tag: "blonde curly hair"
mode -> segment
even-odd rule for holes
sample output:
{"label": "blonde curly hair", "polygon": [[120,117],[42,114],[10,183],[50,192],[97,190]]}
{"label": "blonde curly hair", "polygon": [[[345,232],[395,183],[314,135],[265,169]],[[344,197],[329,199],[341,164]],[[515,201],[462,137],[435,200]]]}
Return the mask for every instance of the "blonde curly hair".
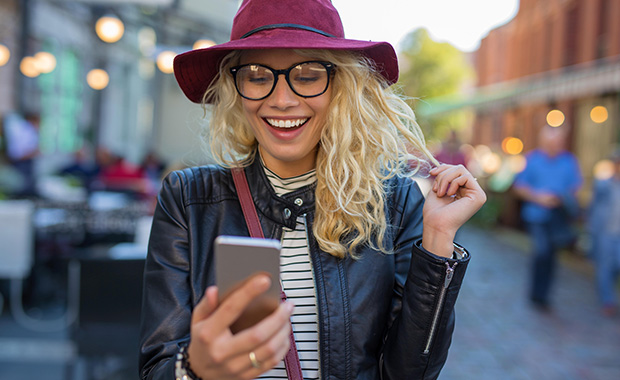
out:
{"label": "blonde curly hair", "polygon": [[[333,63],[337,67],[332,82],[332,97],[325,127],[322,132],[316,162],[317,183],[316,192],[316,213],[313,231],[321,249],[336,257],[343,258],[348,254],[354,257],[357,245],[365,244],[384,253],[390,253],[383,243],[388,226],[384,208],[387,191],[385,183],[389,178],[399,175],[409,176],[415,174],[420,165],[411,170],[411,162],[438,164],[425,145],[424,137],[415,119],[414,113],[402,96],[396,93],[375,70],[372,62],[353,52],[329,50],[295,50],[297,54]],[[234,167],[248,165],[256,158],[258,143],[248,122],[243,115],[241,99],[236,90],[228,69],[240,62],[241,52],[236,51],[228,55],[221,63],[219,73],[203,98],[203,106],[209,98],[213,104],[210,127],[206,132],[205,138],[209,141],[214,158],[223,166]]]}

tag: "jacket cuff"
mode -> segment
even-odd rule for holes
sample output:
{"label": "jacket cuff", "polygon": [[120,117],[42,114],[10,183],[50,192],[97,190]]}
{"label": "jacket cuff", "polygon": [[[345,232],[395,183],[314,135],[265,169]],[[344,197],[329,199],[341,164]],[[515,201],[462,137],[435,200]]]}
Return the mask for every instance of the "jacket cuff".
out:
{"label": "jacket cuff", "polygon": [[447,259],[456,261],[461,262],[468,261],[470,257],[469,251],[461,245],[455,242],[454,247],[453,254],[451,258],[442,257],[434,254],[423,247],[421,238],[414,243],[414,249],[437,260],[444,261]]}

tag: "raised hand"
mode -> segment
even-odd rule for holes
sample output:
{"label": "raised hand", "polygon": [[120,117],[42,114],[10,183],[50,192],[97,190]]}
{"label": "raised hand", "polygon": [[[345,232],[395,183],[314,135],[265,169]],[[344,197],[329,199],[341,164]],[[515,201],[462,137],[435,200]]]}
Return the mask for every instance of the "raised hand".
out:
{"label": "raised hand", "polygon": [[486,194],[469,171],[463,165],[442,165],[431,170],[430,174],[436,177],[426,199],[423,211],[423,237],[422,244],[425,249],[439,256],[450,257],[453,251],[453,240],[457,230],[479,210],[486,201]]}
{"label": "raised hand", "polygon": [[259,275],[247,282],[218,305],[218,294],[215,285],[206,290],[205,295],[193,311],[191,325],[191,339],[188,348],[188,361],[193,372],[204,380],[217,379],[253,379],[276,365],[283,359],[289,348],[290,318],[294,306],[289,302],[282,303],[273,313],[254,326],[233,335],[230,329],[231,324],[236,320],[251,301],[268,289],[271,281],[268,276]]}

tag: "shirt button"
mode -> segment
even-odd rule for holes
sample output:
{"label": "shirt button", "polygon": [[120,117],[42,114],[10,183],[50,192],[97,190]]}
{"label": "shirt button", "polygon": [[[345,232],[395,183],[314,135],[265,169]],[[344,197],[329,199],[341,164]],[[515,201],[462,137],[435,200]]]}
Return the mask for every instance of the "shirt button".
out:
{"label": "shirt button", "polygon": [[302,206],[303,202],[304,201],[300,198],[296,198],[294,201],[294,203],[298,206]]}
{"label": "shirt button", "polygon": [[284,210],[284,215],[285,219],[289,219],[291,217],[291,213],[290,209],[286,208]]}

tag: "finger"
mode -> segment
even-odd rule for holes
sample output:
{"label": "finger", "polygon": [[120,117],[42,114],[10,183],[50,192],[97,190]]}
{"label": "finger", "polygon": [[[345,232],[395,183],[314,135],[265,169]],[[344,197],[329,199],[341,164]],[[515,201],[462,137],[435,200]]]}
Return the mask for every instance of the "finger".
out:
{"label": "finger", "polygon": [[288,329],[282,329],[269,341],[255,350],[255,354],[256,358],[260,364],[260,368],[269,369],[277,365],[282,361],[289,350],[290,346],[290,322]]}
{"label": "finger", "polygon": [[439,197],[443,197],[446,193],[451,182],[460,175],[459,168],[452,166],[441,172],[437,176],[435,181],[436,181],[435,191]]}
{"label": "finger", "polygon": [[259,274],[244,283],[241,287],[230,294],[219,306],[213,313],[212,328],[219,332],[222,329],[229,328],[231,324],[238,319],[250,302],[268,289],[271,283],[271,279],[267,275]]}
{"label": "finger", "polygon": [[451,168],[454,165],[441,164],[440,165],[435,167],[431,169],[429,173],[434,176],[436,176],[442,172]]}
{"label": "finger", "polygon": [[194,324],[200,321],[209,317],[217,307],[218,290],[216,286],[211,286],[207,288],[203,297],[195,307],[192,313],[191,323]]}
{"label": "finger", "polygon": [[446,196],[456,196],[460,188],[466,184],[467,180],[467,178],[463,176],[459,176],[451,180],[449,183],[445,193]]}
{"label": "finger", "polygon": [[[245,370],[244,378],[246,374],[251,378],[255,378],[261,373],[270,369],[277,365],[282,361],[289,350],[290,344],[290,322],[287,322],[287,328],[280,329],[270,340],[248,352],[247,349],[234,359],[241,361],[234,364],[237,365],[242,365]],[[254,363],[249,356],[253,353]]]}
{"label": "finger", "polygon": [[461,165],[441,165],[435,173],[436,178],[433,187],[433,191],[439,192],[438,196],[443,196],[448,186],[445,182],[446,180],[450,181],[454,177],[458,176],[460,172],[461,173],[467,170]]}
{"label": "finger", "polygon": [[284,302],[271,314],[249,329],[243,330],[235,335],[231,341],[229,347],[231,355],[235,355],[247,353],[248,349],[251,351],[258,349],[260,346],[265,344],[279,334],[288,334],[290,331],[290,317],[292,314],[294,306],[291,302]]}

